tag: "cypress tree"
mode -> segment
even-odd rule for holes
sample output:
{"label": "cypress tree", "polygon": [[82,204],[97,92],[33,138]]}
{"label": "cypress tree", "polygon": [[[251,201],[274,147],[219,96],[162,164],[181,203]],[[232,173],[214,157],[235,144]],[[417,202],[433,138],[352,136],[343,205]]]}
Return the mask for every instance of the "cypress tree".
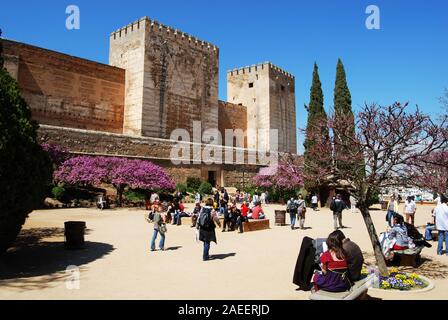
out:
{"label": "cypress tree", "polygon": [[315,135],[317,130],[319,136],[318,138],[329,142],[329,134],[327,126],[323,124],[327,123],[327,115],[324,108],[324,99],[322,89],[322,85],[319,76],[317,64],[315,62],[313,73],[311,90],[310,91],[310,102],[308,108],[308,115],[306,133],[304,145],[305,150],[304,154],[305,174],[305,187],[308,191],[317,192],[321,186],[321,182],[312,176],[317,175],[317,171],[320,166],[326,165],[316,156],[317,152],[313,148],[315,144],[316,137]]}
{"label": "cypress tree", "polygon": [[[354,115],[352,109],[352,101],[350,91],[347,84],[345,68],[340,58],[338,59],[334,92],[335,130],[345,133],[340,138],[339,135],[334,135],[335,143],[335,164],[342,176],[338,177],[344,179],[343,172],[347,170],[351,171],[356,170],[360,170],[360,175],[364,172],[365,168],[363,159],[359,157],[351,157],[349,152],[353,153],[350,147],[355,136],[355,126]],[[344,156],[340,154],[344,152]]]}

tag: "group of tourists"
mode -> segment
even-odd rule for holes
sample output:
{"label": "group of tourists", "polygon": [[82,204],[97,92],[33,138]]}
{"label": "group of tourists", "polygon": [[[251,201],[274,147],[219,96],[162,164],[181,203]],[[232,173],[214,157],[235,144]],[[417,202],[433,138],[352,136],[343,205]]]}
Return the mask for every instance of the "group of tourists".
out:
{"label": "group of tourists", "polygon": [[153,235],[150,246],[151,251],[156,251],[155,245],[158,235],[160,235],[159,250],[163,251],[164,247],[167,229],[166,224],[181,225],[181,218],[186,217],[191,218],[191,227],[197,228],[198,232],[198,240],[204,242],[203,259],[205,261],[210,259],[209,251],[211,242],[217,242],[215,231],[216,225],[221,226],[219,218],[223,216],[222,232],[231,231],[238,229],[239,233],[243,233],[243,223],[249,221],[249,219],[264,219],[265,215],[260,201],[255,202],[243,202],[239,207],[236,201],[231,199],[224,187],[214,193],[214,197],[206,200],[204,206],[202,206],[202,196],[195,194],[195,207],[191,213],[185,212],[185,208],[181,199],[181,195],[176,193],[174,199],[170,202],[160,202],[159,198],[153,198],[154,202],[149,207],[149,213],[145,220],[153,223],[154,227]]}
{"label": "group of tourists", "polygon": [[[437,254],[441,256],[444,252],[448,256],[448,236],[448,212],[447,197],[442,194],[435,200],[436,207],[431,210],[431,221],[427,223],[424,236],[420,233],[415,226],[415,216],[417,209],[416,203],[414,197],[410,196],[405,200],[403,208],[403,216],[399,212],[399,205],[400,199],[398,195],[392,194],[387,206],[386,220],[388,224],[386,232],[380,234],[380,240],[384,254],[387,260],[393,259],[394,252],[426,246],[427,247],[433,247],[428,241],[434,241],[433,232],[437,230],[438,243],[437,250]],[[445,242],[445,251],[443,251],[443,242]]]}
{"label": "group of tourists", "polygon": [[241,192],[241,190],[237,189],[235,194],[233,198],[233,201],[240,204],[243,203],[255,203],[259,202],[263,205],[269,203],[269,191],[261,191],[263,192],[256,191],[252,194],[248,192]]}

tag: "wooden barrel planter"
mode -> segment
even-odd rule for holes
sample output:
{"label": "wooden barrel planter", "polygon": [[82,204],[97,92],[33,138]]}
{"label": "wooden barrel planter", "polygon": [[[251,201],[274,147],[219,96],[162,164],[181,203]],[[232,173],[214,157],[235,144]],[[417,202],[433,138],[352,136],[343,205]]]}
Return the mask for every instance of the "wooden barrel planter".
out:
{"label": "wooden barrel planter", "polygon": [[286,225],[286,210],[275,210],[275,225],[282,226]]}
{"label": "wooden barrel planter", "polygon": [[82,221],[69,221],[64,223],[65,231],[64,233],[65,237],[65,249],[82,249],[85,243],[84,236],[86,227],[86,223]]}

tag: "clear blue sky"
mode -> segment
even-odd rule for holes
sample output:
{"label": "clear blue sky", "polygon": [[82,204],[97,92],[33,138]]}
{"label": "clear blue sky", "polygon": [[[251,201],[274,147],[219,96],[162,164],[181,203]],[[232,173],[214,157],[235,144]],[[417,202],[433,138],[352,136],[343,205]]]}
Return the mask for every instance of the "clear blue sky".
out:
{"label": "clear blue sky", "polygon": [[[324,92],[325,106],[327,110],[332,107],[336,61],[340,56],[344,63],[355,110],[366,101],[387,104],[397,101],[408,101],[412,104],[418,104],[425,112],[433,114],[440,111],[439,99],[448,83],[448,0],[365,0],[273,1],[213,0],[127,1],[89,1],[85,0],[61,1],[17,1],[3,1],[0,11],[0,26],[7,38],[105,63],[108,63],[108,37],[111,32],[143,16],[149,17],[215,44],[220,48],[220,98],[226,101],[226,70],[269,60],[296,75],[296,103],[298,128],[306,125],[306,113],[303,107],[304,103],[308,103],[313,63],[318,62]],[[81,13],[81,30],[70,31],[65,28],[65,8],[71,4],[79,5]],[[381,30],[369,30],[365,27],[366,7],[371,4],[380,7]],[[303,137],[299,134],[299,151],[303,150]]]}

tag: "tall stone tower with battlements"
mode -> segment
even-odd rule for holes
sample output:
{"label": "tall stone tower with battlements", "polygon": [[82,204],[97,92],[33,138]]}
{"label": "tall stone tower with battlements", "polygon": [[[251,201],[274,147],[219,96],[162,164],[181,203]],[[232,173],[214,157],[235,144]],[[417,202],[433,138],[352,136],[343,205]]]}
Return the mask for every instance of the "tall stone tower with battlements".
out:
{"label": "tall stone tower with battlements", "polygon": [[247,139],[249,148],[257,148],[265,150],[272,150],[273,141],[271,141],[269,132],[274,129],[278,129],[278,151],[296,154],[296,122],[295,99],[295,79],[293,75],[268,62],[260,64],[232,70],[227,72],[227,100],[231,103],[243,105],[247,107],[247,123],[248,135]]}
{"label": "tall stone tower with battlements", "polygon": [[123,133],[132,135],[162,138],[169,138],[172,131],[178,128],[185,129],[192,133],[193,121],[201,121],[202,129],[213,128],[218,128],[218,82],[219,48],[185,33],[144,17],[112,33],[110,37],[110,52],[109,61],[110,65],[126,69],[126,80]]}

